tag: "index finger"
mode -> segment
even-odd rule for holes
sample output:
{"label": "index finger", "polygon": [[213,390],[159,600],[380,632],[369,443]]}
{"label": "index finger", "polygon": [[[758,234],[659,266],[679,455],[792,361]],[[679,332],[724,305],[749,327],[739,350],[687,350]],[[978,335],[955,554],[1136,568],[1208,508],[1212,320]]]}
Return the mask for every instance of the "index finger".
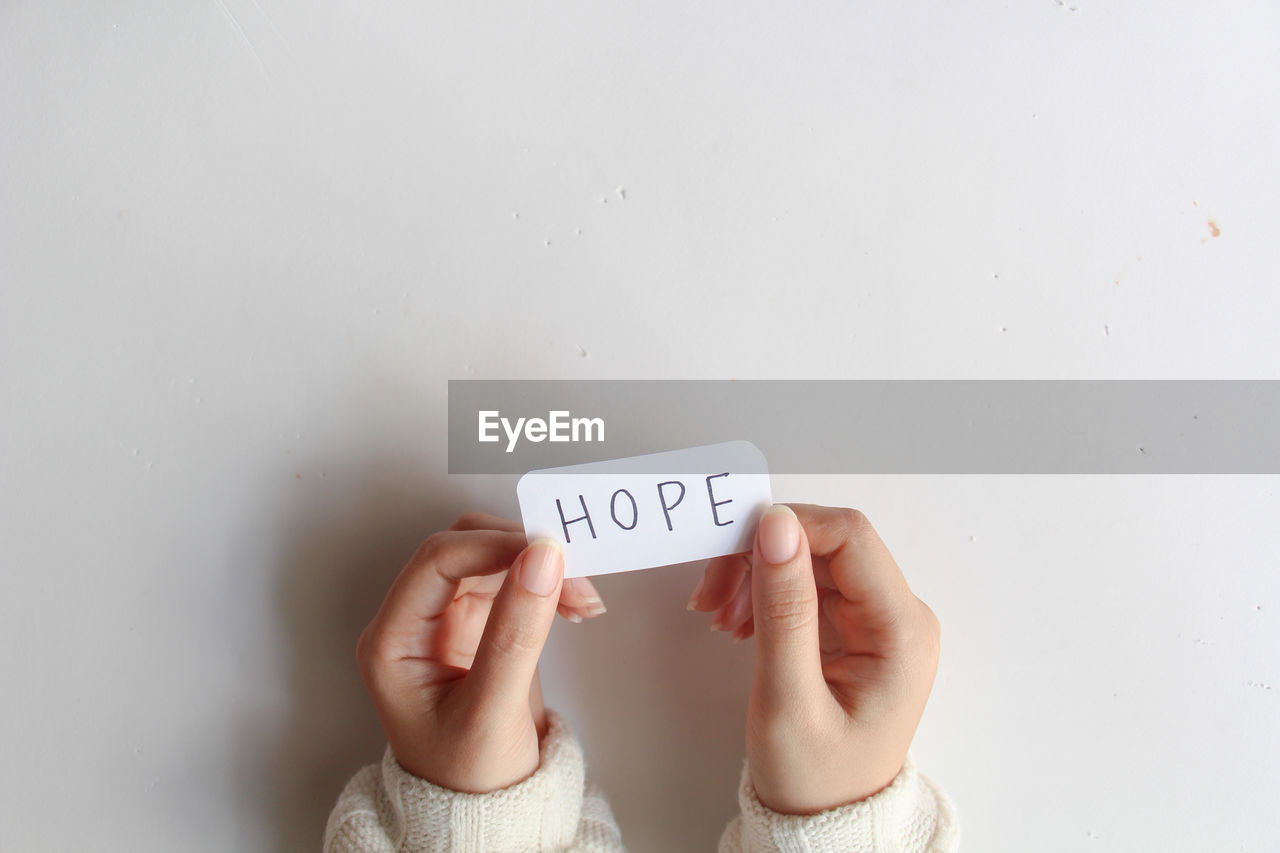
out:
{"label": "index finger", "polygon": [[[577,577],[565,580],[562,586],[560,600],[560,614],[567,620],[581,622],[585,618],[592,618],[606,611],[598,590],[588,577]],[[450,530],[473,530],[488,529],[524,533],[524,528],[520,522],[483,512],[473,511],[462,514],[451,526]],[[500,584],[495,582],[491,588],[495,594]]]}
{"label": "index finger", "polygon": [[513,520],[478,511],[463,512],[449,529],[454,530],[468,530],[489,529],[513,532],[523,532],[524,528],[520,523]]}
{"label": "index finger", "polygon": [[845,599],[856,605],[871,606],[890,618],[915,599],[906,580],[893,557],[865,515],[856,509],[830,507],[807,504],[787,504],[793,509],[805,530],[813,556],[825,561],[835,587]]}
{"label": "index finger", "polygon": [[425,656],[425,642],[433,624],[453,602],[462,578],[492,574],[508,569],[526,544],[524,532],[481,529],[444,531],[433,534],[418,547],[393,584],[370,626],[371,633],[379,639],[379,651],[392,657]]}

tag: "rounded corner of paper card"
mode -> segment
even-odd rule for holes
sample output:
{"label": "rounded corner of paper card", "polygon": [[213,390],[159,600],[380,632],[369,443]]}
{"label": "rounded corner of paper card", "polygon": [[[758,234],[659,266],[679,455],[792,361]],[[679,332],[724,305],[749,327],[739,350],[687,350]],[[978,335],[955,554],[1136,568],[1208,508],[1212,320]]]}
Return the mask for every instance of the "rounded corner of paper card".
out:
{"label": "rounded corner of paper card", "polygon": [[744,462],[750,460],[758,469],[759,473],[768,473],[768,463],[762,451],[751,441],[744,439],[739,439],[728,442],[734,449],[736,453],[740,453]]}
{"label": "rounded corner of paper card", "polygon": [[517,496],[523,495],[531,486],[534,479],[542,473],[537,470],[532,470],[523,474],[518,480],[516,486]]}

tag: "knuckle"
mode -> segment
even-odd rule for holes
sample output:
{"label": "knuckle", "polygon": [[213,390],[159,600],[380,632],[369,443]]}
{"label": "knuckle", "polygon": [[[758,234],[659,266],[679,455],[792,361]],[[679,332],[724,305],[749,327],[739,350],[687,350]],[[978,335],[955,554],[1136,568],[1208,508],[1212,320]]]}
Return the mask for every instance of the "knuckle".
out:
{"label": "knuckle", "polygon": [[789,586],[771,591],[761,602],[761,615],[771,623],[785,628],[796,629],[804,627],[816,618],[817,612],[814,594],[809,590],[794,586]]}
{"label": "knuckle", "polygon": [[366,670],[369,658],[368,643],[368,628],[366,627],[358,637],[355,648],[355,653],[358,666],[362,672]]}
{"label": "knuckle", "polygon": [[459,516],[453,523],[450,529],[455,531],[460,530],[467,530],[483,528],[487,526],[488,518],[484,513],[477,511],[466,511]]}
{"label": "knuckle", "polygon": [[941,629],[940,621],[936,613],[927,603],[920,601],[928,629],[929,635],[936,641],[940,639]]}
{"label": "knuckle", "polygon": [[528,626],[520,623],[511,623],[496,626],[491,639],[491,644],[494,650],[503,656],[519,656],[537,652],[541,644],[537,633]]}
{"label": "knuckle", "polygon": [[361,672],[368,673],[375,669],[379,663],[385,656],[385,645],[381,642],[379,634],[370,623],[361,633],[356,644],[356,658]]}
{"label": "knuckle", "polygon": [[361,635],[356,644],[356,654],[358,669],[361,679],[375,700],[384,692],[386,677],[389,671],[388,665],[392,657],[380,634],[369,626]]}
{"label": "knuckle", "polygon": [[870,521],[862,511],[852,508],[840,508],[839,513],[840,522],[846,539],[862,539],[871,528]]}
{"label": "knuckle", "polygon": [[940,652],[940,622],[935,612],[925,602],[916,598],[919,616],[915,619],[907,635],[906,643],[911,652],[924,658],[936,662]]}
{"label": "knuckle", "polygon": [[446,554],[457,538],[449,534],[453,531],[437,531],[429,536],[418,546],[417,558],[428,562],[437,560]]}

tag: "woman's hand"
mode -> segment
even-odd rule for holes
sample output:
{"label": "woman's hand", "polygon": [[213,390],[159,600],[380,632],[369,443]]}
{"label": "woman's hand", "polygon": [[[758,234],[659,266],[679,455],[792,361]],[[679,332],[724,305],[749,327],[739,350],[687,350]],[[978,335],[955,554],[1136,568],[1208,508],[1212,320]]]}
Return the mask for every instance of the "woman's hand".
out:
{"label": "woman's hand", "polygon": [[409,772],[451,790],[480,793],[507,787],[531,775],[539,765],[539,742],[547,727],[536,671],[537,662],[556,612],[575,622],[605,612],[594,586],[583,577],[563,581],[563,559],[557,542],[539,539],[526,547],[525,535],[516,522],[472,512],[459,518],[449,530],[433,534],[417,548],[356,645],[360,668],[397,761]]}
{"label": "woman's hand", "polygon": [[887,786],[900,771],[931,690],[939,655],[939,623],[932,610],[912,593],[894,560],[864,515],[855,510],[806,505],[776,505],[763,514],[751,554],[713,559],[690,601],[690,609],[716,612],[712,628],[733,632],[735,640],[756,634],[755,669],[748,710],[747,751],[751,780],[760,802],[779,813],[810,814],[866,798]]}

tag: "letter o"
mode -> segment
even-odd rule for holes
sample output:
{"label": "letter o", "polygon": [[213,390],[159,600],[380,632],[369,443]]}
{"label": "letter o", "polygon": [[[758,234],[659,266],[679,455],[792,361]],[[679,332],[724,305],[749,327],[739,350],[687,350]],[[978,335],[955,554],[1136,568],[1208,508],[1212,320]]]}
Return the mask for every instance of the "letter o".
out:
{"label": "letter o", "polygon": [[[638,510],[636,502],[630,492],[625,489],[618,489],[613,493],[610,503],[610,510],[613,521],[623,530],[633,530],[638,522]],[[628,498],[632,507],[632,521],[629,526],[621,523],[618,518],[616,512],[616,502],[619,494],[625,494]]]}

